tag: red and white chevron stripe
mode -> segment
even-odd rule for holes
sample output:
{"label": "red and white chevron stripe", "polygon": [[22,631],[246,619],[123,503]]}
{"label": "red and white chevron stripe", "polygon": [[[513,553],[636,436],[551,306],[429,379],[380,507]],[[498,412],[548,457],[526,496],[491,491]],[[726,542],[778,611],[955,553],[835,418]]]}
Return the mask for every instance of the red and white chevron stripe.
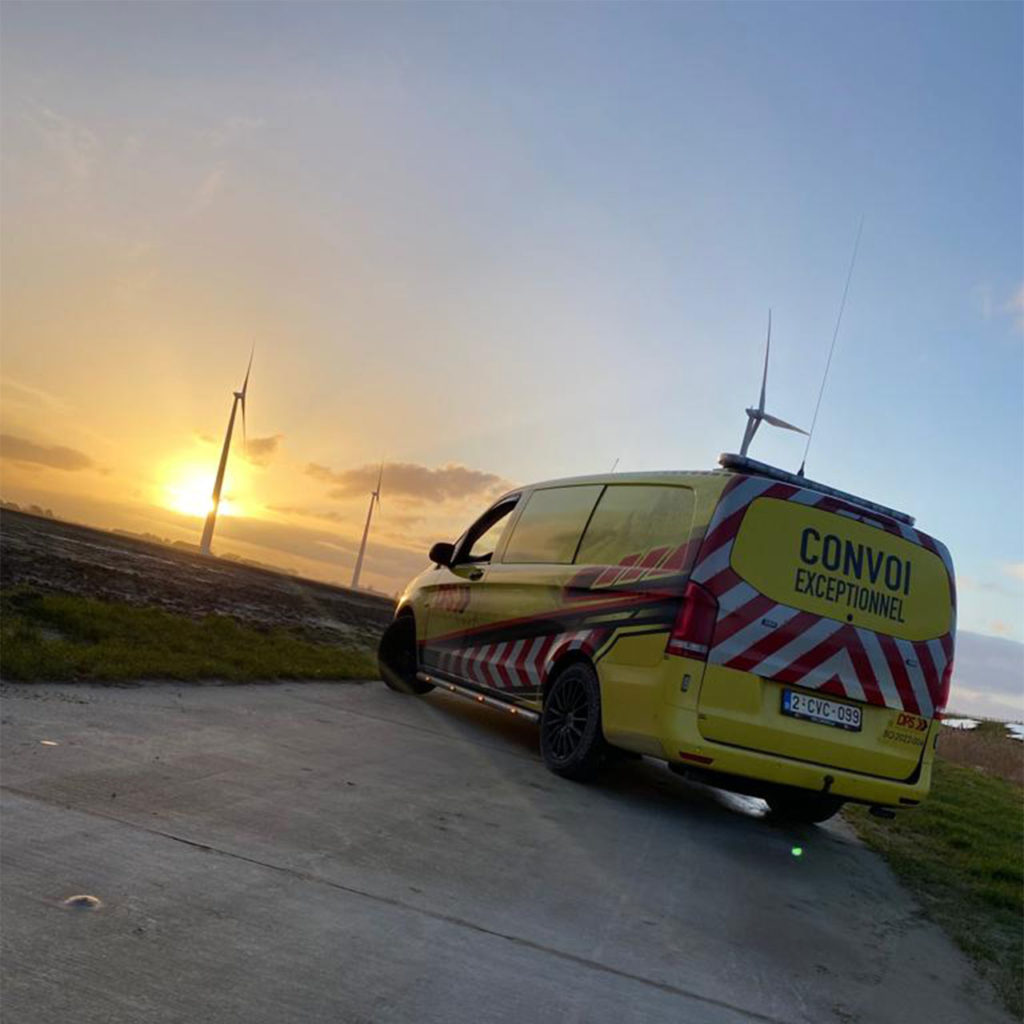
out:
{"label": "red and white chevron stripe", "polygon": [[440,652],[438,668],[442,673],[495,690],[535,692],[540,690],[553,664],[567,653],[578,650],[591,657],[599,647],[607,630],[591,629],[555,635],[549,635],[491,644],[476,645]]}
{"label": "red and white chevron stripe", "polygon": [[789,500],[853,518],[922,546],[942,558],[952,585],[953,573],[949,552],[932,538],[908,526],[824,494],[759,477],[739,477],[726,489],[711,521],[691,578],[716,596],[720,608],[709,662],[846,698],[930,717],[946,703],[952,666],[954,625],[946,635],[920,643],[891,637],[775,602],[745,582],[731,567],[732,547],[745,511],[754,499],[762,497]]}

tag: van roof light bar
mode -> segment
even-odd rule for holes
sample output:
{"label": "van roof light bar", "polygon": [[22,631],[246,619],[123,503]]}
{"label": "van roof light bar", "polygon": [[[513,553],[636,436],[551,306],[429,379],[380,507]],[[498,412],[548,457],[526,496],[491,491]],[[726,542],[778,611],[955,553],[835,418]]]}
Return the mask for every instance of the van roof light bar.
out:
{"label": "van roof light bar", "polygon": [[744,456],[732,453],[722,453],[719,458],[719,465],[728,470],[767,477],[799,487],[826,494],[911,526],[915,524],[915,518],[908,514],[778,468]]}

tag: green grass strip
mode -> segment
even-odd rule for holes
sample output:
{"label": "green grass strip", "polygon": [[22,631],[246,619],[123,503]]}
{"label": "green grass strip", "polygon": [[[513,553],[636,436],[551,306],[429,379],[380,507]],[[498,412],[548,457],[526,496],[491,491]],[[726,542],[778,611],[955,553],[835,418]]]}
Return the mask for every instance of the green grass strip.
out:
{"label": "green grass strip", "polygon": [[246,626],[227,616],[213,614],[199,620],[157,609],[60,594],[44,594],[18,587],[0,593],[0,676],[7,680],[35,681],[50,680],[114,681],[163,679],[189,681],[216,679],[236,682],[283,679],[348,679],[377,677],[376,660],[368,649],[311,642],[282,627],[265,631]]}
{"label": "green grass strip", "polygon": [[896,820],[884,821],[869,816],[865,807],[849,805],[844,813],[864,840],[883,855],[903,883],[915,894],[928,916],[945,929],[999,992],[1011,1014],[1022,1015],[1022,975],[1024,971],[1024,934],[1021,923],[1024,912],[1024,789],[971,767],[936,759],[931,796],[920,807],[898,814]]}

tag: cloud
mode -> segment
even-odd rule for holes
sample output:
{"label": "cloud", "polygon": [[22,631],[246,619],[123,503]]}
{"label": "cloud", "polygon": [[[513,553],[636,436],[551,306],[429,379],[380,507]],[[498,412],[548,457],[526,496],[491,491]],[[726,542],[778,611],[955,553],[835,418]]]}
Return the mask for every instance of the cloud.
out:
{"label": "cloud", "polygon": [[71,120],[46,107],[39,107],[27,116],[29,121],[48,149],[58,157],[71,177],[82,182],[90,176],[98,158],[101,147],[98,137],[90,129]]}
{"label": "cloud", "polygon": [[1009,314],[1014,317],[1014,329],[1020,333],[1024,333],[1024,282],[1016,290],[1011,297],[1009,301],[1000,307],[1001,312]]}
{"label": "cloud", "polygon": [[266,437],[248,439],[245,448],[245,456],[249,462],[263,467],[269,463],[279,447],[284,435],[276,434]]}
{"label": "cloud", "polygon": [[1009,576],[1019,580],[1024,581],[1024,563],[1005,563],[1002,567],[1002,571]]}
{"label": "cloud", "polygon": [[67,403],[62,399],[42,389],[26,384],[6,375],[2,381],[2,385],[5,390],[15,392],[12,397],[9,393],[5,398],[5,403],[9,405],[16,405],[24,407],[43,406],[54,412],[66,412],[69,408]]}
{"label": "cloud", "polygon": [[34,466],[43,466],[68,471],[77,471],[85,469],[95,468],[95,462],[87,455],[74,449],[62,446],[45,446],[24,438],[8,434],[0,434],[0,457],[23,465]]}
{"label": "cloud", "polygon": [[[360,545],[359,533],[353,536],[287,523],[241,517],[227,517],[218,521],[218,535],[271,549],[281,554],[295,556],[326,564],[345,574],[350,572]],[[381,543],[371,536],[366,551],[367,564],[374,572],[398,581],[405,581],[420,571],[427,562],[426,553]]]}
{"label": "cloud", "polygon": [[[454,463],[435,468],[409,463],[385,463],[383,473],[382,494],[404,500],[440,502],[492,495],[510,487],[509,482],[495,474],[469,468]],[[335,471],[319,464],[308,464],[306,471],[309,476],[332,485],[329,497],[343,499],[366,495],[375,488],[380,469],[379,465],[369,464],[349,470]]]}
{"label": "cloud", "polygon": [[[313,518],[333,522],[349,524],[361,528],[363,523],[362,512],[353,513],[342,513],[335,510],[324,510],[301,506],[289,506],[269,505],[268,510],[281,515]],[[379,514],[379,518],[374,520],[374,532],[378,530],[380,524],[377,519],[382,519],[387,528],[393,530],[407,530],[422,522],[424,517],[412,514],[397,514],[389,510]]]}
{"label": "cloud", "polygon": [[206,176],[200,184],[193,195],[192,208],[194,212],[203,210],[210,206],[216,197],[223,189],[227,176],[227,165],[222,163],[215,166]]}
{"label": "cloud", "polygon": [[990,717],[1019,718],[1024,714],[1024,644],[1002,637],[996,637],[960,630],[957,634],[953,678],[951,687],[950,708],[957,711]]}
{"label": "cloud", "polygon": [[205,133],[205,138],[216,148],[224,148],[237,142],[249,139],[261,128],[266,124],[265,119],[261,117],[237,116],[230,116],[223,119],[218,126]]}

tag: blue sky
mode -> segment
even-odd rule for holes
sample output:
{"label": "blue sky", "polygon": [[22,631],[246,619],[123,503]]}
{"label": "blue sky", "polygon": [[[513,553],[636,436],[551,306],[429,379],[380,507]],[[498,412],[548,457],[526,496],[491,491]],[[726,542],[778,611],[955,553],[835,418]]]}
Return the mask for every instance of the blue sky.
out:
{"label": "blue sky", "polygon": [[[807,473],[908,511],[951,548],[960,574],[962,626],[1024,641],[1024,262],[1022,258],[1022,8],[1019,4],[5,5],[3,13],[4,352],[7,432],[87,452],[103,479],[46,468],[5,470],[8,496],[49,499],[88,519],[146,514],[152,464],[196,435],[219,435],[250,341],[258,341],[251,408],[253,431],[281,439],[274,461],[240,481],[250,507],[330,515],[346,538],[362,529],[362,501],[330,500],[303,469],[312,462],[343,474],[382,458],[431,469],[454,463],[515,482],[606,469],[703,468],[740,442],[744,406],[756,400],[767,309],[775,311],[769,410],[809,426],[858,223],[864,218],[863,238]],[[428,530],[457,532],[483,499],[470,493],[461,506],[384,506],[380,542],[418,549]],[[802,439],[761,431],[751,454],[793,469],[800,463]],[[392,590],[404,570],[397,561],[375,583]]]}

